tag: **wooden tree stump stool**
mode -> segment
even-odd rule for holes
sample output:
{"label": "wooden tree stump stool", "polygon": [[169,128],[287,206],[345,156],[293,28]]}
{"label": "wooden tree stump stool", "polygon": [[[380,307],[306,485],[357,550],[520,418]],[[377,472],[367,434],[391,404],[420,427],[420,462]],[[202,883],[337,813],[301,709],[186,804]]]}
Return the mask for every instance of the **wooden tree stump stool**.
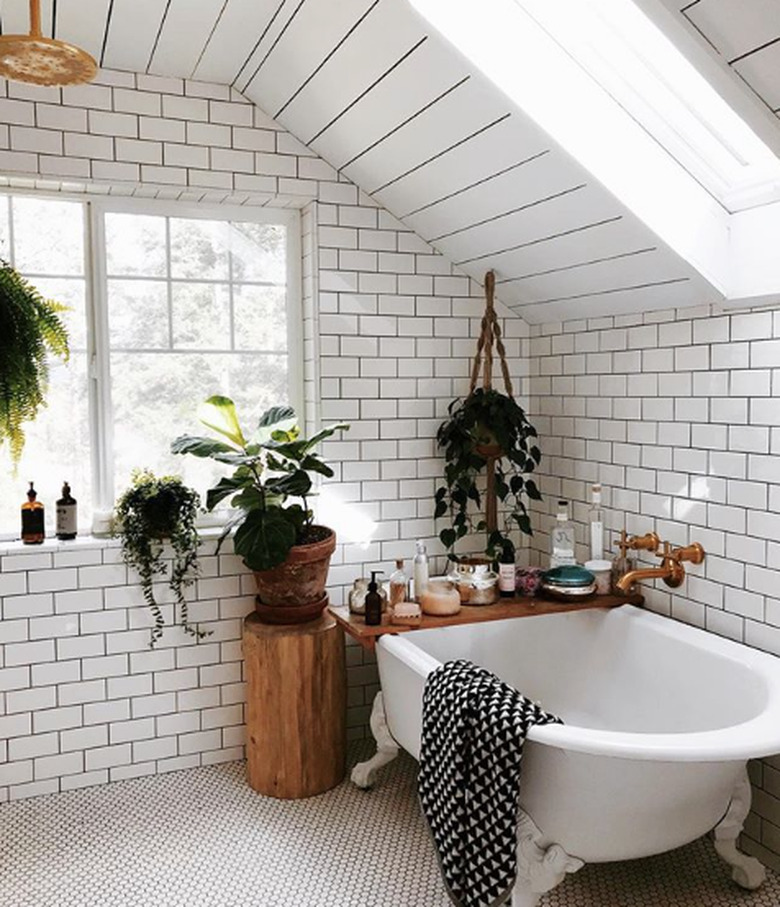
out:
{"label": "wooden tree stump stool", "polygon": [[278,798],[297,799],[321,793],[339,784],[345,774],[346,724],[346,685],[343,632],[328,613],[313,622],[295,625],[271,625],[262,623],[254,612],[244,621],[243,646],[247,685],[247,765],[249,785],[260,793]]}

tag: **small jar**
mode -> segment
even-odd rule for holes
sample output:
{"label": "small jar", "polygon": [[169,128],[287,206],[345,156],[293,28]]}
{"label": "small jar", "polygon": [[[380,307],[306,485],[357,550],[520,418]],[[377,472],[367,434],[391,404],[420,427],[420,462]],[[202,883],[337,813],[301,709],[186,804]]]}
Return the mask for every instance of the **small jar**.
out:
{"label": "small jar", "polygon": [[454,583],[447,579],[431,579],[421,596],[420,603],[423,613],[436,616],[448,616],[456,614],[461,610],[461,599],[458,591]]}
{"label": "small jar", "polygon": [[449,576],[450,580],[456,583],[462,602],[471,605],[483,605],[495,603],[499,599],[498,580],[498,574],[492,570],[491,562],[483,558],[464,558],[456,564]]}
{"label": "small jar", "polygon": [[597,559],[588,561],[584,565],[585,569],[592,573],[595,579],[596,586],[595,590],[597,595],[605,595],[610,593],[612,580],[612,563],[608,560]]}
{"label": "small jar", "polygon": [[354,580],[353,587],[350,591],[348,597],[348,603],[350,612],[354,614],[364,615],[365,611],[365,600],[368,590],[368,580],[364,578],[359,578]]}

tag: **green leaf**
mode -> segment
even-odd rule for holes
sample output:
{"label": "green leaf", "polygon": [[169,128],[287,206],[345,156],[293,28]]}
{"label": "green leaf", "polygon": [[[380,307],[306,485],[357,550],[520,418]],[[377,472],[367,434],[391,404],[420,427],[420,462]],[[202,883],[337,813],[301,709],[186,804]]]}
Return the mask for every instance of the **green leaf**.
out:
{"label": "green leaf", "polygon": [[258,428],[274,427],[283,422],[296,419],[296,415],[293,407],[286,406],[274,406],[265,411],[258,421]]}
{"label": "green leaf", "polygon": [[250,512],[235,534],[234,541],[234,549],[250,569],[260,571],[269,569],[284,562],[296,539],[295,527],[284,517],[284,511],[275,510],[271,511],[254,510]]}
{"label": "green leaf", "polygon": [[221,478],[217,485],[207,491],[206,505],[208,511],[212,511],[216,505],[239,489],[244,488],[252,484],[252,480],[251,476],[245,477],[238,477],[234,476]]}
{"label": "green leaf", "polygon": [[541,452],[539,448],[535,445],[530,448],[530,452],[531,456],[537,465],[541,462]]}
{"label": "green leaf", "polygon": [[171,444],[171,452],[175,454],[191,454],[197,457],[212,458],[218,453],[236,454],[235,449],[221,441],[199,436],[180,435]]}
{"label": "green leaf", "polygon": [[296,470],[295,472],[268,480],[265,486],[269,493],[285,496],[303,497],[309,493],[312,487],[312,483],[310,478],[304,470]]}
{"label": "green leaf", "polygon": [[230,398],[219,395],[215,395],[208,398],[199,408],[198,415],[201,422],[208,427],[227,438],[238,447],[244,448],[247,443],[239,424],[234,403]]}
{"label": "green leaf", "polygon": [[525,482],[525,491],[529,499],[540,501],[542,500],[542,496],[536,484],[533,480],[530,479]]}
{"label": "green leaf", "polygon": [[521,531],[525,534],[530,536],[533,535],[529,516],[525,514],[519,515],[516,513],[512,515]]}
{"label": "green leaf", "polygon": [[447,512],[447,504],[442,500],[438,500],[436,504],[434,515],[434,519],[438,519],[444,516]]}
{"label": "green leaf", "polygon": [[320,474],[327,478],[331,478],[335,475],[333,469],[315,456],[310,454],[303,458],[300,464],[302,469]]}
{"label": "green leaf", "polygon": [[451,548],[455,543],[457,539],[457,534],[454,529],[448,528],[441,531],[439,535],[440,540],[447,549]]}
{"label": "green leaf", "polygon": [[252,485],[249,485],[231,499],[231,507],[246,511],[250,511],[256,509],[261,509],[267,505],[267,500],[263,495],[260,490]]}

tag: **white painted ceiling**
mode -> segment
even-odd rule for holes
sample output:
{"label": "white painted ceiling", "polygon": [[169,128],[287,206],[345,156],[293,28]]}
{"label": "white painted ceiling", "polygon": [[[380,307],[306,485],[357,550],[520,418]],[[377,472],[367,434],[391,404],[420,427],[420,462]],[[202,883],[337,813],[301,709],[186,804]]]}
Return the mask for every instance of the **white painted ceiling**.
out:
{"label": "white painted ceiling", "polygon": [[[719,299],[719,292],[544,134],[413,12],[406,0],[42,0],[44,33],[82,45],[105,67],[233,85],[470,275],[481,281],[486,269],[495,269],[500,300],[532,322],[701,304]],[[780,40],[780,0],[699,0],[689,4],[668,0],[689,28],[697,27],[773,109],[780,107],[780,78],[771,78],[771,65],[780,70]],[[5,0],[0,21],[3,33],[27,31],[27,0]],[[746,24],[738,13],[746,7],[753,9]],[[743,24],[737,35],[733,27],[735,16]]]}

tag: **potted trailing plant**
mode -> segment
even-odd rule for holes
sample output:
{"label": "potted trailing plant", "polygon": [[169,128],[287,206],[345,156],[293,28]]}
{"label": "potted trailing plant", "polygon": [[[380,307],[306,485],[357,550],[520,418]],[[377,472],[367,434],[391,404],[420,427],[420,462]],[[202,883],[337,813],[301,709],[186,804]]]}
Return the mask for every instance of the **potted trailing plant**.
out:
{"label": "potted trailing plant", "polygon": [[336,542],[335,532],[328,527],[316,525],[308,503],[313,487],[313,476],[333,477],[333,470],[313,453],[318,443],[349,426],[340,424],[324,428],[308,440],[301,436],[294,410],[288,406],[274,406],[263,413],[253,433],[247,438],[241,428],[233,400],[217,395],[209,398],[200,408],[200,421],[219,435],[220,439],[198,436],[181,436],[172,443],[172,452],[210,458],[236,468],[231,476],[222,478],[207,494],[206,506],[209,511],[227,498],[237,513],[227,524],[219,543],[234,531],[234,550],[254,573],[258,589],[257,610],[262,620],[271,623],[296,623],[315,619],[327,605],[326,583],[329,564]]}
{"label": "potted trailing plant", "polygon": [[0,259],[0,444],[7,439],[14,466],[19,462],[25,441],[23,423],[33,420],[44,402],[48,379],[47,355],[51,353],[67,361],[69,353],[67,332],[59,316],[67,307],[45,298],[10,265]]}
{"label": "potted trailing plant", "polygon": [[196,578],[199,538],[195,523],[200,507],[200,497],[194,490],[185,486],[178,476],[157,477],[149,470],[134,470],[130,486],[118,500],[115,511],[115,533],[121,540],[123,557],[126,564],[137,571],[145,601],[151,612],[154,623],[151,631],[150,648],[162,637],[165,623],[161,609],[155,598],[153,586],[155,578],[167,572],[164,557],[164,543],[168,542],[173,550],[173,559],[168,582],[174,597],[174,610],[178,609],[180,625],[186,633],[202,639],[208,633],[189,623],[185,589]]}
{"label": "potted trailing plant", "polygon": [[[487,532],[485,552],[492,560],[510,543],[509,532],[515,525],[522,533],[531,535],[532,531],[524,497],[540,501],[541,495],[533,479],[527,478],[542,458],[539,449],[531,440],[538,434],[528,420],[524,411],[513,398],[494,389],[477,388],[464,399],[455,399],[448,408],[449,417],[438,429],[437,440],[445,455],[445,483],[435,492],[435,518],[441,518],[450,513],[451,525],[441,530],[438,537],[449,552],[450,559],[457,560],[452,550],[457,542],[471,532]],[[487,518],[474,522],[470,509],[479,511],[484,500],[479,481],[485,476],[491,462],[495,471],[494,486],[496,498],[508,507],[504,529],[489,528]]]}

